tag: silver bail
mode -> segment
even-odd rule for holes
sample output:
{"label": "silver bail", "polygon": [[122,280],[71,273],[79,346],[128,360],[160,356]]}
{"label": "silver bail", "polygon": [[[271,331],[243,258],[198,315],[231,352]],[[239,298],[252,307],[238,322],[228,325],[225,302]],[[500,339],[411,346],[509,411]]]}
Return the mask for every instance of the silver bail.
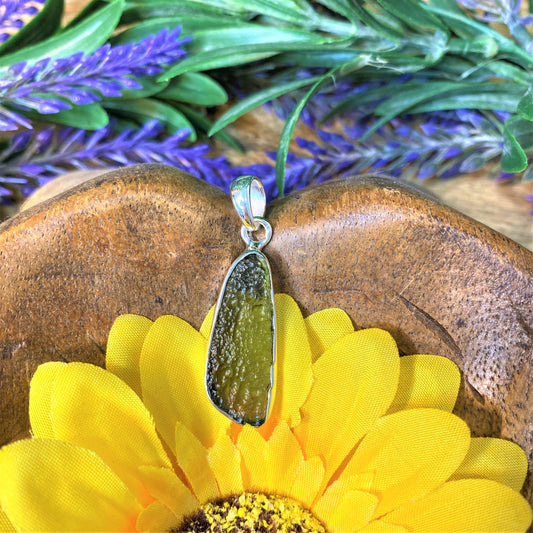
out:
{"label": "silver bail", "polygon": [[[248,248],[233,263],[227,273],[215,307],[207,354],[205,382],[207,395],[215,407],[234,422],[240,424],[249,424],[256,427],[265,423],[269,413],[274,377],[274,368],[276,348],[276,332],[274,294],[270,266],[266,257],[261,251],[270,238],[272,231],[270,224],[263,218],[266,206],[266,195],[261,181],[256,176],[246,175],[235,179],[230,187],[233,204],[242,222],[241,235]],[[253,234],[263,227],[262,239]]]}
{"label": "silver bail", "polygon": [[233,180],[230,186],[230,191],[234,207],[247,231],[255,231],[259,229],[260,223],[255,219],[264,217],[266,206],[266,194],[262,182],[256,176],[250,175],[243,175]]}

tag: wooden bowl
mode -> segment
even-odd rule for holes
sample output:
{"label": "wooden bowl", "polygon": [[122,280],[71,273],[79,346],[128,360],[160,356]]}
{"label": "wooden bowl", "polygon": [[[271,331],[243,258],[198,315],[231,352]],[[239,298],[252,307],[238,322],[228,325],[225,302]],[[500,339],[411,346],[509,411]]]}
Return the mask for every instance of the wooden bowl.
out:
{"label": "wooden bowl", "polygon": [[[315,186],[275,202],[266,212],[275,232],[265,251],[272,263],[275,291],[291,293],[306,313],[337,305],[348,312],[357,328],[376,326],[392,332],[403,353],[436,353],[453,359],[465,373],[457,411],[468,422],[475,435],[502,436],[521,444],[533,464],[533,254],[504,236],[395,181],[376,176],[361,176]],[[114,319],[122,313],[136,313],[153,318],[169,313],[178,315],[197,327],[216,298],[229,265],[244,248],[239,235],[240,223],[227,194],[179,170],[160,165],[139,165],[107,173],[31,207],[0,225],[0,352],[0,444],[28,435],[28,384],[38,364],[50,360],[87,361],[103,366],[107,334]],[[531,501],[531,475],[525,492]]]}

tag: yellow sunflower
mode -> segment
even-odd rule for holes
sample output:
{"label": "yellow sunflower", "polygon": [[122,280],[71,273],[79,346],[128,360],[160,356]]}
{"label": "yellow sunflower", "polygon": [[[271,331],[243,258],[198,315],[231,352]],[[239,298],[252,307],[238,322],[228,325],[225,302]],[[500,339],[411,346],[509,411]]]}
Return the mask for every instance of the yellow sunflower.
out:
{"label": "yellow sunflower", "polygon": [[531,509],[519,492],[528,469],[524,452],[512,442],[491,438],[471,438],[467,425],[452,412],[461,379],[457,367],[445,358],[429,355],[399,356],[393,338],[381,329],[354,331],[347,314],[337,309],[328,309],[303,318],[294,300],[284,294],[276,296],[277,334],[277,380],[268,422],[259,428],[234,424],[212,406],[205,391],[204,374],[211,316],[207,317],[199,332],[178,317],[164,316],[153,322],[135,315],[119,316],[109,335],[106,370],[87,364],[50,362],[39,367],[31,383],[30,414],[33,438],[9,444],[0,450],[0,529],[4,531],[297,531],[306,532],[525,531],[531,523]]}

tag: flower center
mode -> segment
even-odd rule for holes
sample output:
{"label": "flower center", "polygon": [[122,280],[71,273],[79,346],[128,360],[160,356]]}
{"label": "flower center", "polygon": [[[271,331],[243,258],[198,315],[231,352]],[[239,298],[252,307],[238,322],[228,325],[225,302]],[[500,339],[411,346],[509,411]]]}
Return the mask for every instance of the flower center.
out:
{"label": "flower center", "polygon": [[203,505],[195,514],[184,521],[178,529],[174,529],[169,533],[193,533],[204,532],[208,533],[229,532],[277,532],[326,533],[326,529],[318,519],[309,511],[292,499],[280,496],[252,493],[244,493],[240,495],[231,496],[225,499]]}

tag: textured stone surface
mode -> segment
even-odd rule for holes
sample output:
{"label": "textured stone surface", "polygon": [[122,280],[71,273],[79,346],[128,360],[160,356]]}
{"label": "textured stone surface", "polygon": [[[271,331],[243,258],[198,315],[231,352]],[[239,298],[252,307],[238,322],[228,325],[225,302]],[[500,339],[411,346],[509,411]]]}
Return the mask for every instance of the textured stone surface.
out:
{"label": "textured stone surface", "polygon": [[[501,235],[448,208],[383,178],[367,177],[328,183],[291,195],[269,207],[266,216],[275,230],[271,242],[264,250],[271,263],[275,291],[291,293],[307,314],[325,307],[338,306],[348,311],[357,327],[378,326],[391,331],[404,353],[437,353],[454,359],[465,373],[465,380],[458,409],[478,435],[500,435],[524,446],[533,464],[533,254]],[[174,169],[154,165],[132,167],[109,173],[29,209],[0,225],[0,353],[0,443],[28,434],[27,401],[29,379],[39,363],[49,360],[83,360],[103,365],[107,332],[117,314],[138,313],[153,318],[168,313],[177,314],[198,328],[209,307],[214,304],[228,268],[244,247],[239,236],[240,224],[229,197],[214,188]]]}
{"label": "textured stone surface", "polygon": [[232,267],[223,290],[223,296],[216,310],[208,352],[206,378],[206,383],[208,394],[215,405],[237,423],[259,426],[265,422],[268,414],[273,377],[273,365],[275,356],[274,327],[274,304],[270,270],[264,255],[260,252],[253,250],[238,258]]}

